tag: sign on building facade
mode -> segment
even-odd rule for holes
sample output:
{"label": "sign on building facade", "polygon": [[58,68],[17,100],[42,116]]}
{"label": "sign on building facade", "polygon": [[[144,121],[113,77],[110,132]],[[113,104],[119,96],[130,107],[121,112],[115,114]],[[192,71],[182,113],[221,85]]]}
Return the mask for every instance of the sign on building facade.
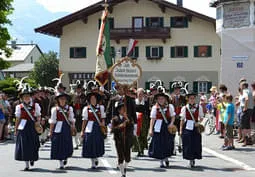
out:
{"label": "sign on building facade", "polygon": [[224,14],[223,12],[224,20],[224,25],[223,23],[224,28],[238,28],[248,26],[250,26],[250,2],[244,2],[240,3],[240,2],[238,3],[228,4],[224,5]]}

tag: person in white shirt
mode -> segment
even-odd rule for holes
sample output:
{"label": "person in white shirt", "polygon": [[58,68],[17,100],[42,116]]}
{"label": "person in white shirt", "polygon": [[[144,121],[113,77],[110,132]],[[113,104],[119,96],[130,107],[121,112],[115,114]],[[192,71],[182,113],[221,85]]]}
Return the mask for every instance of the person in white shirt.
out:
{"label": "person in white shirt", "polygon": [[170,128],[174,126],[175,116],[174,106],[173,105],[168,103],[169,97],[164,93],[159,93],[155,95],[155,96],[156,103],[152,108],[150,116],[151,120],[150,123],[149,134],[152,138],[151,142],[149,146],[149,156],[160,160],[160,168],[169,167],[169,162],[168,158],[172,156],[174,151],[174,134],[172,134],[167,130]]}
{"label": "person in white shirt", "polygon": [[195,103],[196,95],[195,93],[191,93],[187,95],[188,99],[188,104],[182,108],[180,116],[181,116],[180,132],[182,136],[183,146],[183,157],[184,159],[189,160],[189,164],[191,168],[195,166],[195,159],[202,159],[202,139],[201,134],[199,131],[199,126],[202,126],[198,123],[201,122],[204,115],[203,110],[201,105]]}
{"label": "person in white shirt", "polygon": [[72,156],[73,152],[73,147],[71,130],[75,128],[75,122],[73,108],[67,104],[67,99],[70,97],[64,92],[60,92],[62,93],[57,93],[55,98],[57,102],[57,105],[51,109],[51,117],[49,120],[50,127],[51,149],[51,159],[54,160],[59,160],[60,164],[60,169],[63,170],[65,165],[67,165],[67,162],[68,158]]}

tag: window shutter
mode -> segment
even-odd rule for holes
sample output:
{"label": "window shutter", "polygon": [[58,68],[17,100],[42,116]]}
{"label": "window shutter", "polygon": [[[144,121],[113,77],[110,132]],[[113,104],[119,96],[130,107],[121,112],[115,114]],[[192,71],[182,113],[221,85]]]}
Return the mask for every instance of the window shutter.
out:
{"label": "window shutter", "polygon": [[70,48],[70,58],[74,58],[74,48]]}
{"label": "window shutter", "polygon": [[208,82],[207,85],[207,92],[209,95],[210,91],[210,90],[212,86],[212,82]]}
{"label": "window shutter", "polygon": [[151,50],[150,52],[151,47],[150,46],[146,46],[146,56],[147,58],[151,58]]}
{"label": "window shutter", "polygon": [[159,47],[159,57],[162,58],[163,58],[163,47]]}
{"label": "window shutter", "polygon": [[193,82],[193,91],[194,93],[198,93],[198,82]]}
{"label": "window shutter", "polygon": [[184,57],[188,57],[188,47],[186,45],[184,48]]}
{"label": "window shutter", "polygon": [[207,56],[210,57],[212,57],[212,46],[208,46]]}
{"label": "window shutter", "polygon": [[160,19],[160,27],[162,27],[163,29],[164,25],[164,18],[162,17],[160,17],[159,21]]}
{"label": "window shutter", "polygon": [[87,58],[86,53],[86,47],[82,48],[82,58]]}
{"label": "window shutter", "polygon": [[175,47],[171,47],[171,58],[175,58]]}
{"label": "window shutter", "polygon": [[170,22],[171,26],[169,27],[175,27],[175,17],[170,17]]}
{"label": "window shutter", "polygon": [[194,57],[198,57],[198,46],[194,46]]}
{"label": "window shutter", "polygon": [[126,57],[127,53],[126,54],[127,50],[126,52],[127,48],[128,47],[122,47],[121,50],[122,48],[121,52],[122,50],[121,55],[122,57]]}
{"label": "window shutter", "polygon": [[172,84],[175,82],[170,82],[169,85],[170,95],[173,91],[174,93],[174,88],[172,88]]}
{"label": "window shutter", "polygon": [[98,29],[100,29],[101,23],[101,19],[99,19],[98,22]]}
{"label": "window shutter", "polygon": [[113,47],[111,47],[111,58],[115,58],[115,48]]}
{"label": "window shutter", "polygon": [[139,47],[135,47],[134,51],[135,53],[135,58],[138,58],[139,56]]}
{"label": "window shutter", "polygon": [[184,27],[188,28],[188,18],[186,17],[184,17]]}
{"label": "window shutter", "polygon": [[146,27],[149,27],[150,26],[149,21],[150,23],[150,18],[147,17],[146,20]]}
{"label": "window shutter", "polygon": [[150,89],[150,82],[145,82],[145,89],[148,90]]}

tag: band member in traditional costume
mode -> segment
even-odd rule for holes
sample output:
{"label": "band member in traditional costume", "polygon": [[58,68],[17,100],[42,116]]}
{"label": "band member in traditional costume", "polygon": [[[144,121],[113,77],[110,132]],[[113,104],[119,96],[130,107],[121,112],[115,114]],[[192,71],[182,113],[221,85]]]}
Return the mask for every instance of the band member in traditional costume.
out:
{"label": "band member in traditional costume", "polygon": [[179,135],[178,142],[178,151],[181,152],[182,152],[182,139],[180,135],[180,116],[181,110],[184,105],[186,105],[186,100],[185,96],[184,96],[180,94],[180,89],[182,88],[179,84],[175,84],[177,85],[174,85],[174,92],[171,96],[172,98],[172,102],[174,106],[176,115],[175,118],[175,123],[174,123],[176,126],[178,130],[178,137]]}
{"label": "band member in traditional costume", "polygon": [[132,139],[130,139],[129,134],[127,131],[127,125],[131,123],[126,111],[125,104],[121,101],[117,101],[119,102],[115,102],[116,115],[112,118],[112,123],[111,121],[112,127],[112,132],[114,135],[114,139],[117,153],[118,157],[118,166],[120,170],[122,177],[125,177],[126,175],[126,169],[128,165],[128,164],[131,160],[131,148],[130,143]]}
{"label": "band member in traditional costume", "polygon": [[100,98],[98,93],[94,92],[91,92],[87,94],[88,104],[88,106],[84,107],[82,114],[83,118],[82,129],[81,135],[84,139],[83,140],[83,144],[82,157],[86,158],[90,158],[92,162],[92,169],[95,169],[98,165],[98,158],[103,156],[105,152],[104,145],[104,135],[101,128],[105,126],[105,109],[103,105],[99,105],[98,102]]}
{"label": "band member in traditional costume", "polygon": [[82,127],[82,111],[84,107],[86,104],[86,97],[84,93],[82,91],[83,88],[81,84],[78,84],[76,90],[76,91],[73,97],[73,101],[74,111],[76,121],[75,124],[77,130],[77,134],[74,138],[74,140],[75,146],[74,144],[74,149],[78,149],[79,148],[77,147],[81,145],[80,134]]}
{"label": "band member in traditional costume", "polygon": [[150,123],[148,113],[149,115],[149,105],[148,101],[145,97],[144,94],[144,90],[143,88],[139,88],[138,90],[137,88],[137,97],[135,101],[136,106],[137,122],[137,131],[135,132],[136,136],[133,151],[138,152],[138,155],[136,156],[140,157],[144,155],[144,150],[149,148],[148,147],[147,137],[148,135],[149,125]]}
{"label": "band member in traditional costume", "polygon": [[60,169],[64,169],[64,167],[67,163],[68,158],[72,156],[73,152],[72,134],[71,134],[73,129],[75,128],[75,122],[73,108],[67,104],[67,101],[69,97],[65,92],[60,92],[62,93],[57,93],[55,98],[57,102],[56,106],[52,108],[51,113],[51,118],[49,119],[50,127],[50,135],[52,144],[51,145],[51,159],[54,160],[59,160],[60,164]]}
{"label": "band member in traditional costume", "polygon": [[195,93],[191,93],[187,95],[188,99],[188,104],[182,108],[180,116],[181,116],[180,129],[180,133],[182,137],[183,145],[183,158],[190,161],[189,163],[190,167],[194,167],[195,165],[195,159],[202,159],[202,137],[201,139],[202,125],[198,122],[202,121],[203,115],[203,110],[201,105],[197,104],[196,103],[196,95]]}
{"label": "band member in traditional costume", "polygon": [[25,161],[25,171],[29,171],[29,161],[31,166],[33,166],[34,162],[38,160],[38,153],[40,145],[39,138],[39,137],[36,131],[35,126],[36,124],[40,124],[41,114],[41,109],[39,105],[39,104],[33,102],[31,97],[32,91],[31,89],[27,84],[22,90],[19,96],[20,96],[21,100],[21,104],[17,105],[16,108],[15,114],[16,118],[15,133],[17,136],[15,152],[15,160],[21,161]]}
{"label": "band member in traditional costume", "polygon": [[155,95],[156,104],[152,107],[150,118],[151,117],[149,133],[152,138],[149,148],[149,156],[153,158],[160,159],[160,168],[164,168],[166,164],[167,168],[169,166],[169,162],[168,157],[172,156],[173,155],[174,143],[174,135],[170,133],[168,129],[174,127],[175,114],[173,105],[169,104],[168,104],[167,100],[169,99],[167,95],[164,93],[159,93]]}

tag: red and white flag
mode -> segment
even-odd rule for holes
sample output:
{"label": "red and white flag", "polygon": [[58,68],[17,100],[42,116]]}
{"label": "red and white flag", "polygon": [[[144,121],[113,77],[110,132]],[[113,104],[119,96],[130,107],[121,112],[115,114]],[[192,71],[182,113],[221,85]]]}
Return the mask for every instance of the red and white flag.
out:
{"label": "red and white flag", "polygon": [[133,39],[130,39],[129,42],[128,51],[127,52],[127,56],[130,56],[132,52],[136,45],[137,45],[138,41]]}

